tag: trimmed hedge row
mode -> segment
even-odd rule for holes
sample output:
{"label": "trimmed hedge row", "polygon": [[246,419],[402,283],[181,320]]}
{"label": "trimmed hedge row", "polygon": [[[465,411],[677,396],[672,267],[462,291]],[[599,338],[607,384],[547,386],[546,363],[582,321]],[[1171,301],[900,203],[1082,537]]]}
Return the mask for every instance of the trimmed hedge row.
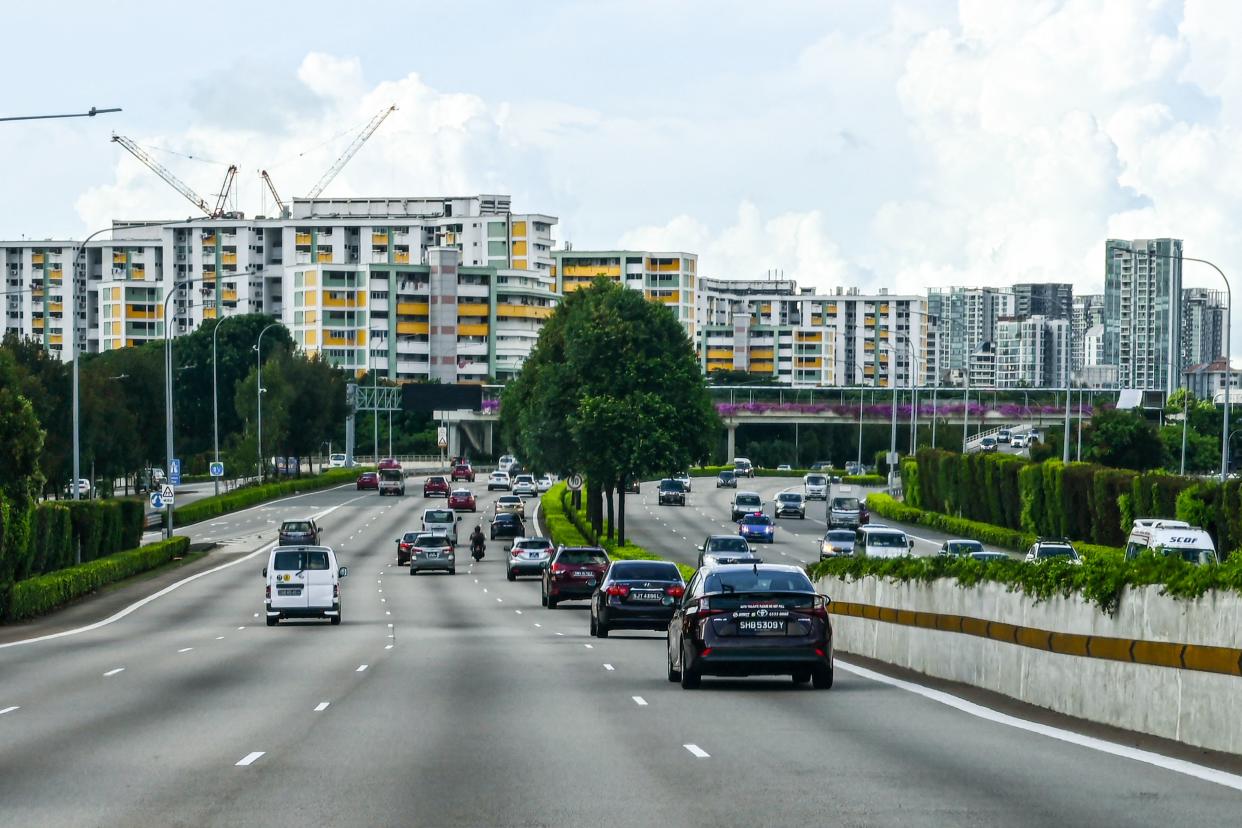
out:
{"label": "trimmed hedge row", "polygon": [[140,501],[114,500],[56,501],[16,504],[0,495],[0,594],[16,581],[74,565],[79,544],[83,563],[140,545],[145,509]]}
{"label": "trimmed hedge row", "polygon": [[[976,540],[1016,552],[1025,552],[1039,537],[1033,534],[968,519],[920,509],[897,501],[888,495],[878,493],[867,496],[868,511],[894,521],[925,526],[943,533]],[[1123,549],[1075,541],[1074,546],[1084,558],[1103,557],[1118,559],[1123,557]]]}
{"label": "trimmed hedge row", "polygon": [[247,486],[225,494],[205,498],[174,510],[175,524],[182,526],[244,509],[272,499],[354,482],[359,473],[372,469],[356,467],[351,469],[332,469],[315,476],[272,483]]}
{"label": "trimmed hedge row", "polygon": [[0,614],[8,621],[24,619],[47,613],[106,585],[157,567],[186,552],[190,542],[188,537],[179,536],[173,538],[115,554],[96,560],[16,582],[5,592]]}
{"label": "trimmed hedge row", "polygon": [[962,557],[836,558],[823,561],[809,567],[813,577],[833,577],[855,580],[865,577],[880,577],[888,580],[927,582],[942,578],[954,578],[960,587],[971,588],[981,582],[1003,583],[1011,591],[1020,591],[1040,601],[1055,596],[1079,595],[1110,615],[1115,613],[1125,588],[1160,584],[1162,594],[1181,599],[1195,599],[1212,590],[1242,591],[1242,555],[1219,566],[1195,566],[1175,557],[1161,557],[1145,554],[1134,561],[1100,555],[1089,557],[1079,566],[1056,560],[1035,566],[1014,560],[984,562]]}

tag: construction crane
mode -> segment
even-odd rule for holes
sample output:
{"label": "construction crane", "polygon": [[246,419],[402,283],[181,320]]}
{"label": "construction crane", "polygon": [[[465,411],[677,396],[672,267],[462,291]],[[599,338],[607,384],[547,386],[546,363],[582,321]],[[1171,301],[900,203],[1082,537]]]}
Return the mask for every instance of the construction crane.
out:
{"label": "construction crane", "polygon": [[224,214],[224,207],[237,173],[237,167],[231,164],[226,171],[224,181],[214,207],[209,206],[203,198],[166,168],[159,163],[128,137],[113,133],[111,140],[119,144],[176,190],[210,218],[221,218]]}
{"label": "construction crane", "polygon": [[269,175],[266,170],[262,170],[261,175],[276,203],[282,217],[287,215],[287,209],[285,204],[279,195]]}
{"label": "construction crane", "polygon": [[308,194],[307,199],[313,199],[319,196],[326,187],[379,127],[388,116],[397,109],[395,103],[383,110],[375,116],[326,172]]}

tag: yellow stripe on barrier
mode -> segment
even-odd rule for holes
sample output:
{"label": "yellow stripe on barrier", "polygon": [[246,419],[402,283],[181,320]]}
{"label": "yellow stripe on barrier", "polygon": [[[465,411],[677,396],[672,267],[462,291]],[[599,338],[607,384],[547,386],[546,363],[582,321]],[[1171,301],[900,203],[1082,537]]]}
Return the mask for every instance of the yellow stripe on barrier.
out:
{"label": "yellow stripe on barrier", "polygon": [[1055,632],[965,616],[890,608],[852,602],[832,601],[829,610],[834,614],[941,631],[965,634],[1059,654],[1231,675],[1242,676],[1242,649],[1169,642],[1158,642]]}

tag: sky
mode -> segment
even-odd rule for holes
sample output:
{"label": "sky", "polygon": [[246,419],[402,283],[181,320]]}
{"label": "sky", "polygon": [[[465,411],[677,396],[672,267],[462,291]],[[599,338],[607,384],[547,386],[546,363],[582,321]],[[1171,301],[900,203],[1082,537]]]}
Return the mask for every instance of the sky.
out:
{"label": "sky", "polygon": [[[211,201],[229,162],[239,167],[234,206],[250,215],[274,211],[257,172],[266,168],[284,197],[306,193],[361,128],[389,103],[399,107],[324,193],[331,196],[512,194],[515,211],[557,215],[556,238],[579,249],[628,247],[695,252],[703,275],[760,279],[773,270],[820,290],[851,286],[922,292],[929,286],[1067,281],[1079,292],[1102,291],[1105,238],[1184,238],[1186,255],[1211,259],[1229,273],[1242,263],[1242,59],[1242,4],[1233,0],[767,0],[763,3],[686,0],[590,0],[586,2],[340,2],[171,4],[118,2],[25,4],[6,8],[0,115],[44,114],[120,105],[120,114],[62,121],[0,123],[0,238],[79,236],[117,219],[191,216],[193,207],[109,139],[114,131],[132,138]],[[1186,285],[1220,286],[1214,271],[1187,263]]]}

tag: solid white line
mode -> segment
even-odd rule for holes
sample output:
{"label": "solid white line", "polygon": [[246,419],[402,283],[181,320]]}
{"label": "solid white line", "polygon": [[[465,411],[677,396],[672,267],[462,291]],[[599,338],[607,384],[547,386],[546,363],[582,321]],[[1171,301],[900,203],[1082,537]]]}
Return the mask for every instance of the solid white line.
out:
{"label": "solid white line", "polygon": [[362,672],[366,670],[368,666],[367,664],[361,664],[356,670],[356,672]]}
{"label": "solid white line", "polygon": [[605,663],[603,666],[607,671],[614,671],[615,668],[610,664]]}
{"label": "solid white line", "polygon": [[709,754],[694,744],[686,744],[682,746],[689,751],[693,755],[697,758],[710,758]]}
{"label": "solid white line", "polygon": [[20,706],[11,706],[6,708],[0,709],[0,716],[20,709]]}
{"label": "solid white line", "polygon": [[262,751],[256,751],[248,754],[239,761],[237,762],[235,766],[249,766],[266,753]]}
{"label": "solid white line", "polygon": [[118,667],[120,668],[115,668],[104,673],[103,674],[104,677],[108,677],[116,675],[124,671],[125,667]]}
{"label": "solid white line", "polygon": [[321,712],[327,709],[330,703],[328,702],[321,702],[314,708],[314,712]]}
{"label": "solid white line", "polygon": [[648,704],[644,698],[640,696],[632,696],[632,698],[638,706],[648,706]]}
{"label": "solid white line", "polygon": [[[1,649],[61,638],[95,630],[111,624],[129,615],[144,606],[191,582],[247,561],[276,546],[276,542],[272,542],[242,557],[205,571],[198,573],[176,582],[124,608],[106,619],[81,627],[26,639],[0,644]],[[356,497],[311,516],[317,520],[360,498]],[[292,499],[331,490],[327,489],[294,496],[283,500]]]}
{"label": "solid white line", "polygon": [[1242,791],[1242,776],[1144,750],[1114,743],[1059,728],[1030,721],[996,711],[938,690],[888,676],[837,659],[836,665],[850,673],[911,692],[976,717],[1118,757],[1126,758],[1223,786]]}
{"label": "solid white line", "polygon": [[187,647],[178,650],[178,653],[184,653],[193,650],[193,648],[191,647]]}

